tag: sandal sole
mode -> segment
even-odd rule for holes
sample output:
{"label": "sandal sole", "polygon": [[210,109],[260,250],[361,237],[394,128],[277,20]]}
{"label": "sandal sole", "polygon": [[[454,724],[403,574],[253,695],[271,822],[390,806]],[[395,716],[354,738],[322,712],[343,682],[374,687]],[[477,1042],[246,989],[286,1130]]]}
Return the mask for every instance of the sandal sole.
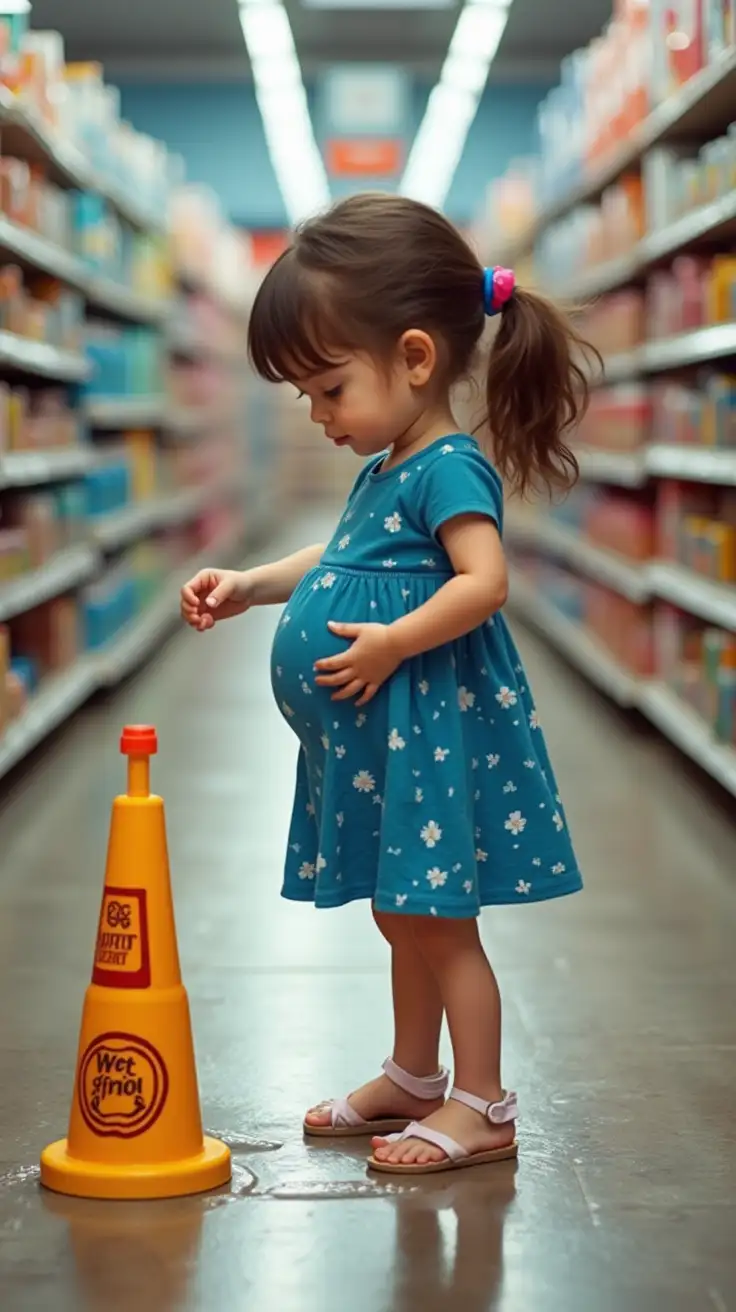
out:
{"label": "sandal sole", "polygon": [[303,1132],[306,1137],[323,1138],[350,1138],[380,1136],[396,1133],[402,1133],[411,1122],[408,1118],[401,1120],[387,1120],[367,1122],[363,1125],[334,1127],[330,1126],[316,1126],[303,1122]]}
{"label": "sandal sole", "polygon": [[518,1155],[518,1143],[515,1142],[507,1147],[471,1155],[456,1162],[447,1158],[438,1162],[419,1164],[395,1164],[379,1161],[372,1157],[368,1159],[367,1166],[369,1170],[379,1173],[398,1175],[427,1175],[467,1169],[471,1167],[491,1164],[516,1159]]}

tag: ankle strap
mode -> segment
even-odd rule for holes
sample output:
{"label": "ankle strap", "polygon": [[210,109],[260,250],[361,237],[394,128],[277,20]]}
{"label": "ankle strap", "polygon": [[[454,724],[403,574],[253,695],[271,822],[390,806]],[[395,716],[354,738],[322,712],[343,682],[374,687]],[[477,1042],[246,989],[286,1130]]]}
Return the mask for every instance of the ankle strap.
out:
{"label": "ankle strap", "polygon": [[445,1096],[449,1081],[449,1074],[443,1067],[435,1076],[417,1077],[407,1072],[395,1063],[392,1058],[388,1058],[383,1064],[383,1070],[390,1080],[406,1093],[421,1100],[431,1101]]}
{"label": "ankle strap", "polygon": [[517,1093],[508,1091],[502,1102],[492,1103],[453,1087],[450,1093],[450,1098],[461,1103],[471,1109],[478,1112],[493,1124],[504,1124],[518,1119],[518,1112]]}

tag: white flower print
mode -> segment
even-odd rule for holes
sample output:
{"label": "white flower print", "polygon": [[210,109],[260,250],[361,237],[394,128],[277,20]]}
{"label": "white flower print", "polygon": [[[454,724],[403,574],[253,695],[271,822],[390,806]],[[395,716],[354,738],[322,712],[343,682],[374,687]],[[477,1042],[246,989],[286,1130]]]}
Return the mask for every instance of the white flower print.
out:
{"label": "white flower print", "polygon": [[434,907],[430,907],[430,913],[433,917],[437,917],[438,916],[438,912],[436,908]]}
{"label": "white flower print", "polygon": [[301,687],[304,694],[309,696],[313,695],[311,687],[309,685],[306,681],[302,681]]}
{"label": "white flower print", "polygon": [[320,578],[319,582],[322,589],[331,589],[335,584],[337,576],[333,572],[329,572]]}
{"label": "white flower print", "polygon": [[290,845],[292,851],[293,851],[298,855],[301,851],[301,844],[297,843],[294,843]]}
{"label": "white flower print", "polygon": [[432,849],[438,844],[442,837],[442,830],[434,820],[430,820],[420,831],[420,836],[422,840],[428,848]]}
{"label": "white flower print", "polygon": [[338,550],[343,551],[349,546],[351,539],[350,535],[346,533],[340,540],[338,544]]}
{"label": "white flower print", "polygon": [[298,870],[298,877],[302,880],[310,880],[315,878],[316,868],[314,863],[304,862]]}
{"label": "white flower print", "polygon": [[454,865],[452,869],[454,874],[455,874],[459,873],[462,869],[462,863],[458,863]]}
{"label": "white flower print", "polygon": [[558,832],[561,832],[564,828],[564,821],[559,811],[555,811],[552,817],[553,822]]}
{"label": "white flower print", "polygon": [[316,864],[316,871],[319,872],[327,868],[327,862],[320,852],[317,857]]}
{"label": "white flower print", "polygon": [[303,642],[307,642],[308,640],[308,636],[305,630],[302,630],[300,635]]}
{"label": "white flower print", "polygon": [[524,767],[527,769],[532,770],[536,768],[536,762],[532,759],[528,759],[523,762]]}
{"label": "white flower print", "polygon": [[511,781],[509,781],[504,785],[503,790],[504,794],[514,794],[517,790],[517,786]]}
{"label": "white flower print", "polygon": [[539,715],[535,708],[531,713],[529,719],[529,725],[532,730],[539,730],[541,727],[541,723]]}
{"label": "white flower print", "polygon": [[476,694],[468,690],[465,686],[461,686],[458,690],[458,702],[460,711],[464,713],[473,708],[476,701]]}
{"label": "white flower print", "polygon": [[444,763],[450,753],[449,749],[444,749],[440,747],[437,747],[434,752],[434,760],[438,763]]}
{"label": "white flower print", "polygon": [[283,713],[289,718],[294,718],[296,712],[284,701],[281,708]]}
{"label": "white flower print", "polygon": [[356,717],[355,723],[357,728],[362,728],[367,723],[367,717],[363,712]]}
{"label": "white flower print", "polygon": [[424,794],[422,788],[415,788],[415,799],[416,803],[422,803],[424,799]]}
{"label": "white flower print", "polygon": [[433,890],[445,886],[448,878],[448,873],[436,867],[427,872],[427,879]]}
{"label": "white flower print", "polygon": [[421,563],[424,567],[432,569],[436,568],[436,560],[432,557],[423,559]]}
{"label": "white flower print", "polygon": [[478,847],[475,854],[475,859],[477,863],[486,863],[488,858],[488,853]]}
{"label": "white flower print", "polygon": [[346,747],[343,745],[337,745],[335,748],[335,754],[338,759],[343,759],[346,754]]}
{"label": "white flower print", "polygon": [[479,768],[480,763],[478,758],[472,758],[472,770],[476,772]]}
{"label": "white flower print", "polygon": [[427,696],[430,690],[430,685],[428,681],[422,680],[418,686],[420,692],[423,696]]}
{"label": "white flower print", "polygon": [[281,678],[283,674],[283,669],[281,666],[277,666],[276,669],[276,673],[278,678]]}
{"label": "white flower print", "polygon": [[489,770],[497,767],[500,761],[500,756],[497,754],[492,754],[487,756],[488,768]]}
{"label": "white flower print", "polygon": [[368,770],[361,770],[353,777],[353,786],[357,791],[365,793],[372,793],[375,789],[375,780]]}
{"label": "white flower print", "polygon": [[403,908],[408,900],[408,894],[396,894],[396,906],[399,908]]}
{"label": "white flower print", "polygon": [[551,869],[552,875],[561,875],[566,873],[566,866],[562,863],[556,863]]}
{"label": "white flower print", "polygon": [[325,751],[328,751],[330,747],[330,739],[325,733],[321,738],[321,743]]}
{"label": "white flower print", "polygon": [[390,558],[383,561],[382,564],[383,568],[388,569],[392,569],[397,567],[397,561]]}
{"label": "white flower print", "polygon": [[455,452],[455,447],[451,444],[445,444],[441,449],[441,454],[445,455]]}
{"label": "white flower print", "polygon": [[388,738],[388,746],[391,751],[398,751],[402,750],[406,747],[406,743],[404,739],[400,734],[397,728],[393,728],[390,732]]}
{"label": "white flower print", "polygon": [[506,710],[515,706],[518,700],[516,692],[510,689],[506,686],[502,686],[496,696],[496,701],[500,704],[502,708]]}
{"label": "white flower print", "polygon": [[405,483],[411,476],[410,471],[402,471],[399,477],[400,483]]}
{"label": "white flower print", "polygon": [[536,867],[541,867],[542,863],[541,858],[535,857],[532,861],[532,865]]}
{"label": "white flower print", "polygon": [[409,589],[402,589],[401,593],[402,597],[405,601],[409,599],[411,594]]}
{"label": "white flower print", "polygon": [[532,888],[532,884],[530,882],[520,879],[515,891],[520,895],[528,896],[531,892]]}
{"label": "white flower print", "polygon": [[370,609],[373,610],[377,609],[377,602],[373,599],[370,603]]}
{"label": "white flower print", "polygon": [[448,798],[453,798],[455,794],[456,789],[452,786],[451,785],[448,789]]}
{"label": "white flower print", "polygon": [[316,809],[313,803],[309,802],[306,806],[306,811],[309,816],[314,817],[316,814]]}
{"label": "white flower print", "polygon": [[345,813],[341,812],[336,814],[336,821],[338,828],[342,828],[344,821],[344,814]]}
{"label": "white flower print", "polygon": [[516,836],[522,833],[526,827],[527,821],[522,815],[521,811],[515,811],[510,814],[504,825],[505,829]]}
{"label": "white flower print", "polygon": [[413,733],[417,736],[422,736],[422,730],[419,725],[413,725]]}
{"label": "white flower print", "polygon": [[384,520],[384,529],[391,534],[395,534],[401,531],[402,525],[402,520],[399,512],[395,512]]}
{"label": "white flower print", "polygon": [[388,855],[394,856],[398,857],[402,855],[402,849],[400,848],[389,847],[387,850]]}
{"label": "white flower print", "polygon": [[284,626],[291,622],[291,616],[287,611],[283,616],[281,621],[281,625]]}
{"label": "white flower print", "polygon": [[470,895],[473,890],[473,884],[471,880],[467,880],[463,885],[463,889],[466,894]]}
{"label": "white flower print", "polygon": [[437,710],[435,710],[432,717],[435,722],[440,719],[440,712]]}

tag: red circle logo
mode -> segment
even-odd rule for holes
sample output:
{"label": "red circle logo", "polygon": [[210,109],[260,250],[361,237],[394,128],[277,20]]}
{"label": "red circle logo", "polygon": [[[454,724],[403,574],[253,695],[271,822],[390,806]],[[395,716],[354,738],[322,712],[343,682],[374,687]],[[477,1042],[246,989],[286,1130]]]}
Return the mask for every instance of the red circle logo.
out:
{"label": "red circle logo", "polygon": [[80,1110],[89,1129],[99,1137],[133,1138],[142,1135],[152,1127],[163,1111],[169,1091],[169,1077],[163,1058],[156,1048],[147,1040],[122,1032],[108,1032],[97,1037],[89,1044],[80,1061],[78,1077],[78,1091]]}

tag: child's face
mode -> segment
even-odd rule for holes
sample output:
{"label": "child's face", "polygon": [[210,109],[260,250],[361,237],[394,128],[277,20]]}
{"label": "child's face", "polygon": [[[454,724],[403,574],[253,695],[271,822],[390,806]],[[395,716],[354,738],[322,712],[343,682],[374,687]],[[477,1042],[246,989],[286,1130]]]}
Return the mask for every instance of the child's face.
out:
{"label": "child's face", "polygon": [[359,456],[367,457],[381,452],[401,438],[415,421],[422,407],[402,354],[389,366],[381,365],[363,352],[346,356],[329,369],[318,374],[294,379],[294,384],[310,401],[312,421],[322,426],[326,437],[338,446],[348,446]]}

